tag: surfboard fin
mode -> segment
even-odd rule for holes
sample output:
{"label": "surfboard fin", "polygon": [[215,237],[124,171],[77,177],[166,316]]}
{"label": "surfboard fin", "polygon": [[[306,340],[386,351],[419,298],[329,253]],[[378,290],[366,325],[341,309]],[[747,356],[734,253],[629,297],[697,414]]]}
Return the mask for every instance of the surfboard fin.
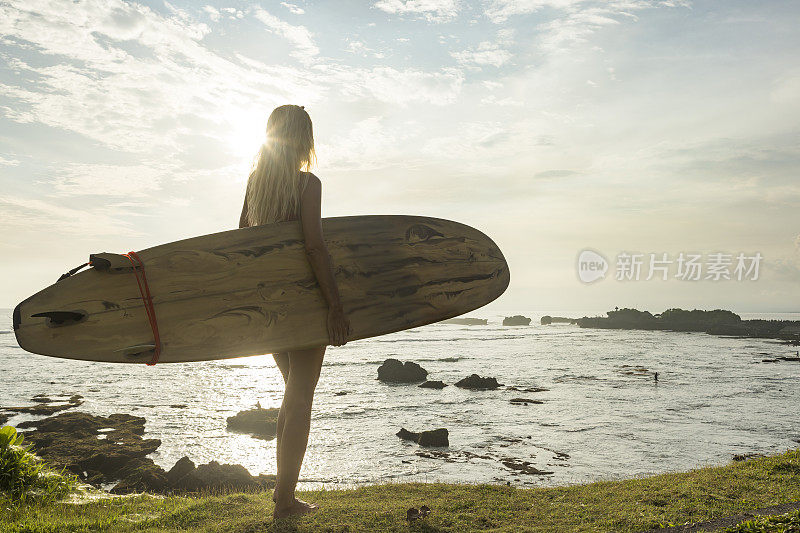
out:
{"label": "surfboard fin", "polygon": [[50,311],[46,312],[42,312],[30,315],[33,317],[44,317],[48,319],[47,324],[51,326],[64,326],[74,324],[82,321],[87,316],[86,313],[78,311]]}
{"label": "surfboard fin", "polygon": [[152,354],[155,349],[155,344],[141,344],[139,345],[135,345],[116,350],[115,349],[115,353],[121,353],[125,356],[134,358],[147,355],[148,356],[152,356]]}
{"label": "surfboard fin", "polygon": [[91,266],[100,271],[130,271],[133,267],[132,263],[125,255],[112,253],[104,253],[90,254],[90,262]]}

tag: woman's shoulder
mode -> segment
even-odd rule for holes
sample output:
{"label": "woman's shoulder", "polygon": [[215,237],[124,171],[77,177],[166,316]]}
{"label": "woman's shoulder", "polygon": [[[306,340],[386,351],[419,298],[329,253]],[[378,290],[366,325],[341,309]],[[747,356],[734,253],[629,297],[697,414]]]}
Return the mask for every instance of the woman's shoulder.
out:
{"label": "woman's shoulder", "polygon": [[301,171],[302,172],[300,173],[306,177],[308,181],[314,181],[319,182],[320,180],[316,175],[311,172]]}
{"label": "woman's shoulder", "polygon": [[302,172],[305,178],[304,181],[304,190],[308,190],[308,187],[311,186],[314,188],[321,187],[321,181],[316,175],[311,172]]}

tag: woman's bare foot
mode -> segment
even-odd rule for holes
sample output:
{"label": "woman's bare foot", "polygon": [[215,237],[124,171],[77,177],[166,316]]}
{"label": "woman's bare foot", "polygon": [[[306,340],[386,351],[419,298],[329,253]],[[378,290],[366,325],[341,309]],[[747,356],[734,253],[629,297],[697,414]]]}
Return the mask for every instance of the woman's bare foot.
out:
{"label": "woman's bare foot", "polygon": [[273,514],[273,518],[277,519],[292,516],[298,516],[310,513],[318,509],[317,504],[310,503],[294,498],[292,502],[285,506],[276,504]]}

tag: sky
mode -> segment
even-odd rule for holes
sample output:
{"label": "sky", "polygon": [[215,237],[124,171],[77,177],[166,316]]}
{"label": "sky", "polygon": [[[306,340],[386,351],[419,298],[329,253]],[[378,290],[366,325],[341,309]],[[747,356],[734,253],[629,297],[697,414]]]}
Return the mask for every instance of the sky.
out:
{"label": "sky", "polygon": [[[594,314],[619,306],[659,311],[673,307],[760,312],[800,312],[800,4],[794,1],[582,0],[421,0],[249,2],[24,1],[0,3],[0,307],[12,307],[97,251],[123,252],[237,227],[247,176],[272,108],[287,103],[304,105],[314,122],[324,215],[410,214],[452,219],[479,229],[496,241],[508,261],[512,280],[504,296],[470,316],[536,312]],[[577,259],[583,250],[593,250],[608,261],[606,276],[588,284],[580,279]],[[676,268],[681,253],[698,255],[704,269],[699,280],[680,279]],[[737,255],[760,257],[757,279],[735,279]],[[641,279],[617,279],[625,256],[643,255]],[[716,253],[733,259],[730,280],[709,278]],[[668,261],[667,279],[646,279],[652,254]]]}

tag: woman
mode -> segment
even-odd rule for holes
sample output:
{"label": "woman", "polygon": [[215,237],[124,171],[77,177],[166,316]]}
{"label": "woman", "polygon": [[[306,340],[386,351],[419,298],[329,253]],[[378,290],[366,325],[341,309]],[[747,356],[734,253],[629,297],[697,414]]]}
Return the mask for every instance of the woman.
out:
{"label": "woman", "polygon": [[[344,313],[327,248],[323,239],[321,221],[321,181],[309,171],[315,159],[312,123],[309,116],[302,106],[285,105],[277,108],[271,113],[267,123],[267,141],[261,148],[255,168],[249,178],[239,226],[246,227],[300,219],[305,242],[305,251],[328,306],[327,323],[330,344],[338,346],[345,344],[350,330],[350,324]],[[283,376],[286,388],[277,423],[277,476],[273,499],[275,503],[274,518],[309,513],[317,506],[295,498],[294,493],[308,440],[313,395],[319,377],[326,346],[272,354]]]}

